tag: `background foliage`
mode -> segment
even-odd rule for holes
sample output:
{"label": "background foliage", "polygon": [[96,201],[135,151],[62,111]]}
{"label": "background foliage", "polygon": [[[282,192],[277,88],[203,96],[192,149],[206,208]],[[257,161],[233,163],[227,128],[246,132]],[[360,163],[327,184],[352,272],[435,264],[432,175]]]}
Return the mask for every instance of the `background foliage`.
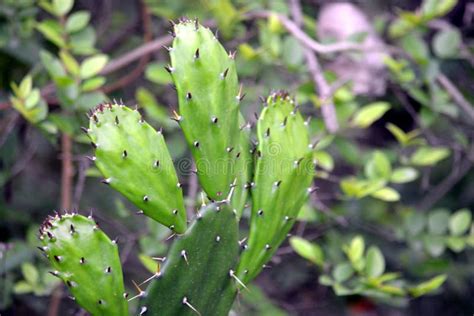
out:
{"label": "background foliage", "polygon": [[[297,99],[301,111],[312,118],[309,124],[318,162],[315,194],[300,212],[299,220],[288,242],[278,251],[271,268],[258,277],[249,294],[243,293],[234,311],[239,315],[360,314],[401,315],[418,313],[456,315],[472,313],[474,245],[472,166],[474,161],[473,55],[474,7],[469,1],[441,0],[359,1],[355,3],[371,19],[362,31],[331,33],[323,14],[330,1],[236,0],[166,1],[4,0],[0,4],[0,313],[7,315],[60,315],[72,313],[77,306],[67,300],[68,293],[48,271],[46,261],[36,249],[38,224],[54,209],[78,209],[85,215],[92,210],[109,236],[118,236],[127,287],[133,292],[132,280],[143,280],[157,269],[153,258],[166,254],[169,230],[141,216],[132,216],[134,208],[116,193],[100,183],[99,174],[87,158],[91,148],[79,127],[87,125],[86,112],[103,101],[118,99],[129,105],[135,104],[155,128],[163,129],[191,208],[201,202],[183,134],[169,117],[178,104],[166,69],[169,60],[163,47],[170,44],[168,21],[184,15],[197,18],[219,32],[219,37],[229,51],[236,51],[237,69],[246,94],[241,107],[250,123],[259,106],[258,97],[267,95],[271,89],[285,88]],[[338,23],[350,25],[350,15]]]}

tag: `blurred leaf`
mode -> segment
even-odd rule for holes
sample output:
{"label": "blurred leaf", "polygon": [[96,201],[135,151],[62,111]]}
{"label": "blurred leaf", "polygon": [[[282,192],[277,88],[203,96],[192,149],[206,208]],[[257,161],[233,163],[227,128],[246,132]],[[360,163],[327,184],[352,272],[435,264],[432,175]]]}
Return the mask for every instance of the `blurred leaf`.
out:
{"label": "blurred leaf", "polygon": [[471,225],[472,217],[472,215],[469,209],[461,209],[452,214],[449,220],[449,229],[451,234],[455,236],[459,236],[467,232],[467,231]]}
{"label": "blurred leaf", "polygon": [[23,276],[28,283],[32,285],[34,285],[38,283],[39,281],[39,277],[38,272],[35,266],[28,262],[24,262],[21,267]]}
{"label": "blurred leaf", "polygon": [[365,128],[369,126],[374,122],[382,117],[390,108],[390,104],[386,102],[376,102],[365,106],[359,109],[354,115],[352,121],[352,125],[362,128]]}
{"label": "blurred leaf", "polygon": [[455,252],[460,252],[465,249],[466,243],[465,238],[455,236],[451,236],[446,239],[446,243],[449,248],[450,249]]}
{"label": "blurred leaf", "polygon": [[389,202],[394,202],[400,200],[400,195],[397,191],[392,188],[388,187],[385,187],[372,193],[371,196],[378,199]]}
{"label": "blurred leaf", "polygon": [[433,49],[436,55],[441,58],[453,58],[459,56],[461,42],[462,40],[460,32],[454,28],[450,28],[437,32],[433,40]]}
{"label": "blurred leaf", "polygon": [[446,275],[439,275],[427,281],[421,283],[416,286],[409,289],[409,291],[414,297],[418,297],[434,291],[438,289],[445,281],[447,277]]}
{"label": "blurred leaf", "polygon": [[53,6],[55,11],[58,16],[63,16],[69,13],[69,12],[72,8],[74,4],[74,0],[53,0]]}
{"label": "blurred leaf", "polygon": [[422,37],[418,33],[412,32],[402,37],[401,41],[401,45],[406,52],[418,63],[423,65],[427,64],[430,56],[428,47]]}
{"label": "blurred leaf", "polygon": [[312,262],[317,265],[323,266],[324,262],[324,255],[320,247],[316,244],[310,242],[300,237],[294,236],[290,238],[290,244],[294,251],[304,258]]}
{"label": "blurred leaf", "polygon": [[388,180],[391,175],[391,166],[390,162],[387,157],[383,152],[379,151],[375,151],[372,155],[370,160],[366,164],[364,170],[366,178],[373,180],[380,179]]}
{"label": "blurred leaf", "polygon": [[419,166],[431,166],[448,157],[450,153],[449,149],[442,147],[431,147],[425,146],[417,149],[415,153],[411,157],[411,164]]}
{"label": "blurred leaf", "polygon": [[70,35],[70,44],[72,52],[76,54],[85,55],[89,55],[95,53],[96,51],[94,48],[96,37],[94,29],[90,26],[88,26],[83,29]]}
{"label": "blurred leaf", "polygon": [[418,177],[418,172],[416,169],[409,167],[400,167],[402,168],[398,168],[394,169],[390,177],[390,182],[399,184],[404,183],[410,182],[414,180]]}
{"label": "blurred leaf", "polygon": [[101,54],[100,54],[88,58],[83,61],[80,67],[80,72],[81,78],[86,79],[91,77],[99,73],[105,66],[108,60],[108,56]]}
{"label": "blurred leaf", "polygon": [[303,54],[303,49],[299,41],[292,36],[286,36],[283,41],[282,46],[282,58],[284,62],[287,66],[291,68],[295,68],[302,65],[304,57]]}
{"label": "blurred leaf", "polygon": [[86,111],[95,107],[99,104],[102,103],[107,100],[106,96],[103,92],[99,91],[92,91],[94,92],[85,93],[80,95],[80,96],[77,100],[74,105],[77,110]]}
{"label": "blurred leaf", "polygon": [[98,76],[96,77],[95,77],[88,79],[82,83],[81,88],[82,91],[86,92],[95,90],[103,86],[103,85],[106,81],[106,78],[102,76]]}
{"label": "blurred leaf", "polygon": [[41,94],[39,89],[37,88],[36,88],[32,90],[28,96],[25,100],[25,108],[29,110],[33,109],[38,103],[41,99]]}
{"label": "blurred leaf", "polygon": [[61,77],[66,76],[66,73],[64,68],[59,60],[55,58],[52,54],[47,51],[41,49],[40,54],[40,58],[44,67],[45,67],[49,74],[52,78],[53,79]]}
{"label": "blurred leaf", "polygon": [[58,22],[57,22],[53,20],[46,20],[37,24],[36,27],[38,30],[40,32],[49,40],[59,47],[64,47],[66,46],[66,42],[64,40],[61,35],[61,27]]}
{"label": "blurred leaf", "polygon": [[325,274],[324,274],[319,277],[319,283],[326,286],[331,286],[335,283],[334,282],[331,278],[331,277]]}
{"label": "blurred leaf", "polygon": [[14,286],[13,290],[15,294],[27,294],[32,292],[33,290],[33,286],[27,282],[25,281],[18,281]]}
{"label": "blurred leaf", "polygon": [[365,268],[366,274],[370,277],[378,277],[382,275],[385,270],[385,260],[383,255],[379,248],[375,246],[371,246],[368,250],[366,256],[366,264]]}
{"label": "blurred leaf", "polygon": [[426,235],[424,236],[423,237],[423,243],[427,252],[431,255],[435,257],[437,257],[441,255],[445,250],[445,244],[444,237],[440,236],[432,235]]}
{"label": "blurred leaf", "polygon": [[32,77],[29,75],[25,77],[21,82],[18,89],[19,95],[17,95],[21,98],[27,98],[30,93],[31,93],[32,85]]}
{"label": "blurred leaf", "polygon": [[156,261],[152,259],[153,258],[144,254],[139,254],[138,257],[143,266],[151,273],[153,273],[153,274],[157,272],[157,267],[159,266],[159,262]]}
{"label": "blurred leaf", "polygon": [[334,168],[334,161],[330,154],[325,151],[318,150],[313,152],[313,159],[317,160],[316,161],[316,165],[321,168],[327,171],[332,171]]}
{"label": "blurred leaf", "polygon": [[346,262],[347,263],[340,263],[336,265],[332,273],[334,279],[338,282],[343,282],[347,280],[354,274],[354,270],[350,264]]}
{"label": "blurred leaf", "polygon": [[349,259],[353,264],[362,259],[365,249],[365,244],[364,239],[360,236],[355,236],[351,241],[349,245],[344,247],[344,251],[345,251],[347,256]]}
{"label": "blurred leaf", "polygon": [[144,108],[147,115],[161,125],[164,129],[172,129],[177,126],[169,119],[169,115],[167,109],[163,105],[159,104],[153,94],[148,90],[142,87],[141,87],[136,90],[135,98],[140,107]]}
{"label": "blurred leaf", "polygon": [[73,56],[68,53],[67,51],[63,50],[61,50],[59,54],[60,57],[62,62],[65,67],[72,75],[77,76],[79,75],[80,69],[79,65]]}
{"label": "blurred leaf", "polygon": [[68,33],[73,33],[81,30],[85,27],[86,27],[90,20],[90,13],[86,11],[77,11],[70,15],[66,22],[65,28]]}
{"label": "blurred leaf", "polygon": [[432,211],[431,211],[428,217],[428,228],[429,232],[433,234],[440,235],[444,234],[447,230],[448,229],[449,219],[450,215],[448,211],[444,209],[440,209]]}
{"label": "blurred leaf", "polygon": [[149,63],[146,68],[145,73],[145,77],[149,80],[155,83],[160,84],[168,84],[172,82],[172,79],[168,72],[166,71],[164,67],[166,66],[165,63],[157,62],[153,62],[155,63]]}

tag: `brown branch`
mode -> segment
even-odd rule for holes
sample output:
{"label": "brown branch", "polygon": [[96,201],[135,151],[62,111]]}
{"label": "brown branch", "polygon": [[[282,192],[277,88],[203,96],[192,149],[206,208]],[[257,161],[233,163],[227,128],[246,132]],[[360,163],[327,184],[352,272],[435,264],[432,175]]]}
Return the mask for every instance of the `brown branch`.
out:
{"label": "brown branch", "polygon": [[[310,73],[316,89],[319,93],[320,100],[322,101],[321,106],[321,111],[324,122],[327,129],[330,133],[336,133],[339,127],[334,106],[332,102],[332,91],[324,76],[323,72],[317,58],[312,50],[311,50],[308,45],[304,49],[305,58],[308,66],[308,70]],[[299,35],[300,30],[299,26],[302,26],[303,22],[302,10],[298,0],[290,0],[290,8],[295,24],[288,20],[291,24],[286,23],[293,28],[293,24],[297,29]],[[284,17],[280,17],[281,20]]]}
{"label": "brown branch", "polygon": [[443,74],[439,74],[436,79],[440,84],[448,93],[451,97],[456,103],[469,117],[471,121],[474,120],[474,108],[465,98],[462,94],[450,80]]}

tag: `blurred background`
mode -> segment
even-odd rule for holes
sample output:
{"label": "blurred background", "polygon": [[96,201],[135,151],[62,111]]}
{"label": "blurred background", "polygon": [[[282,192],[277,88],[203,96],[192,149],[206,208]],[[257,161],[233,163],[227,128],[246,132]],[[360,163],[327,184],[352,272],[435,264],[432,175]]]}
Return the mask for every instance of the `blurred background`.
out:
{"label": "blurred background", "polygon": [[[48,273],[48,262],[36,248],[38,225],[54,210],[77,210],[84,215],[92,211],[111,238],[118,237],[127,288],[133,293],[132,280],[143,280],[157,269],[152,257],[167,254],[169,231],[151,220],[135,215],[136,209],[116,192],[100,183],[100,174],[86,157],[91,154],[90,143],[79,127],[88,125],[86,113],[101,102],[116,100],[138,108],[150,124],[163,130],[190,205],[199,205],[199,190],[189,162],[190,154],[178,125],[168,117],[177,106],[176,94],[164,66],[170,62],[166,48],[171,42],[169,21],[184,16],[197,19],[212,29],[229,52],[235,52],[238,73],[246,94],[241,110],[252,124],[261,108],[260,98],[277,89],[287,89],[296,100],[309,123],[316,149],[314,157],[318,162],[315,193],[303,208],[290,238],[280,247],[269,268],[252,284],[250,293],[240,294],[232,315],[471,315],[474,311],[474,232],[471,209],[474,205],[474,143],[474,3],[466,0],[374,0],[346,2],[319,0],[100,0],[0,0],[0,315],[84,315],[57,279]],[[245,234],[245,217],[241,228]]]}

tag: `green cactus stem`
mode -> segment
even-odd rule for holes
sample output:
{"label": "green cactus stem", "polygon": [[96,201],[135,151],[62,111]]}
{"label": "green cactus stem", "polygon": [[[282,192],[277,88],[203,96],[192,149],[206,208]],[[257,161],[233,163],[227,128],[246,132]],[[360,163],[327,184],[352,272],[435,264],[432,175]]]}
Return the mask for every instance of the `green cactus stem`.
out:
{"label": "green cactus stem", "polygon": [[269,260],[286,237],[293,224],[298,213],[309,194],[309,190],[314,174],[314,166],[308,132],[303,119],[288,94],[280,91],[272,94],[267,100],[257,125],[258,145],[256,149],[257,158],[254,179],[252,186],[252,209],[249,238],[245,249],[242,254],[238,270],[238,276],[246,283],[253,279],[262,269]]}
{"label": "green cactus stem", "polygon": [[107,184],[121,193],[133,203],[146,215],[163,224],[178,233],[183,233],[186,228],[186,215],[182,190],[170,155],[162,134],[153,129],[148,123],[144,122],[139,112],[122,105],[112,104],[105,104],[98,107],[90,116],[90,124],[87,132],[95,149],[95,155],[93,159],[97,167],[104,176],[103,183]]}
{"label": "green cactus stem", "polygon": [[64,281],[77,303],[93,315],[128,315],[128,304],[124,294],[124,287],[121,267],[117,244],[109,239],[105,233],[100,230],[94,220],[77,214],[57,214],[53,217],[48,217],[42,224],[39,237],[42,244],[41,248],[55,270],[49,272]]}
{"label": "green cactus stem", "polygon": [[203,207],[198,213],[196,219],[184,235],[175,240],[167,256],[162,270],[151,283],[145,294],[145,302],[139,304],[147,309],[147,315],[185,315],[227,316],[233,302],[237,287],[234,271],[238,256],[238,226],[236,216],[229,205],[222,203],[214,204]]}
{"label": "green cactus stem", "polygon": [[196,21],[182,20],[173,29],[174,41],[170,50],[171,66],[166,68],[172,76],[178,96],[180,114],[175,117],[182,129],[195,161],[199,180],[204,190],[211,199],[216,201],[225,199],[238,173],[236,162],[240,150],[239,105],[243,95],[238,85],[238,81],[233,54],[228,54],[211,31]]}

